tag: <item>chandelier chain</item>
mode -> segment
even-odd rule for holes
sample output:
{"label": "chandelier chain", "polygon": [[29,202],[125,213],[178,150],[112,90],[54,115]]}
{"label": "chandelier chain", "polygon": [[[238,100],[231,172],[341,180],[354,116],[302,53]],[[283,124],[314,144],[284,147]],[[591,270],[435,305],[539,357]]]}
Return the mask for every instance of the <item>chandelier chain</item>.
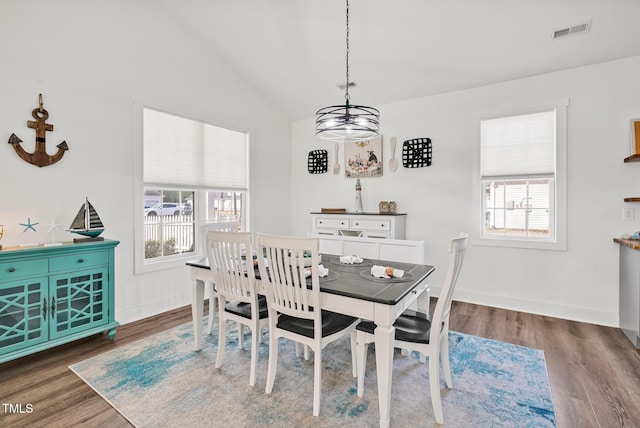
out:
{"label": "chandelier chain", "polygon": [[349,26],[350,22],[349,0],[346,0],[346,53],[345,57],[346,67],[345,98],[345,103],[341,105],[332,105],[319,109],[316,113],[316,137],[324,140],[340,142],[353,142],[370,141],[380,135],[380,112],[375,108],[362,105],[351,105],[350,100],[349,89],[350,83],[349,76],[350,30]]}
{"label": "chandelier chain", "polygon": [[345,99],[348,104],[350,98],[349,93],[349,2],[350,1],[346,0],[346,82],[345,95]]}

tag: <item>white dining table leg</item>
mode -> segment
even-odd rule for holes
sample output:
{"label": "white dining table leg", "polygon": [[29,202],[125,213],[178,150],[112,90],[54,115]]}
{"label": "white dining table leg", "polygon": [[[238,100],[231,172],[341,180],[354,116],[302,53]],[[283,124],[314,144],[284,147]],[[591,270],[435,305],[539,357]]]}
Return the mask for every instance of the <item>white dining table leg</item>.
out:
{"label": "white dining table leg", "polygon": [[205,285],[203,280],[195,279],[192,283],[192,314],[194,331],[195,347],[195,351],[201,350],[201,339],[203,323],[204,290]]}
{"label": "white dining table leg", "polygon": [[393,341],[396,329],[392,326],[383,326],[378,324],[374,332],[376,355],[377,378],[379,403],[380,425],[381,428],[386,428],[390,426],[390,402],[393,367]]}
{"label": "white dining table leg", "polygon": [[427,288],[420,294],[416,300],[416,310],[423,313],[427,314],[429,320],[430,318],[429,312],[430,308],[430,290],[431,289]]}
{"label": "white dining table leg", "polygon": [[215,311],[217,302],[216,301],[216,294],[215,287],[213,283],[205,283],[208,285],[209,293],[209,308],[208,323],[206,332],[209,336],[212,334],[214,322],[215,317],[214,316]]}

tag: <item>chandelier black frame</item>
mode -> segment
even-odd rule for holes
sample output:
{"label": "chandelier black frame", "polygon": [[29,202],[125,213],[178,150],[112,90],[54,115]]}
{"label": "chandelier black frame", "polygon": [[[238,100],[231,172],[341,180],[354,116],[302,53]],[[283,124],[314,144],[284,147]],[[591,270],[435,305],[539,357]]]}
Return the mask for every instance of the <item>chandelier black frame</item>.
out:
{"label": "chandelier black frame", "polygon": [[355,142],[375,139],[379,134],[379,112],[376,108],[350,104],[349,88],[350,84],[349,79],[349,1],[346,0],[346,70],[345,105],[335,105],[322,108],[317,111],[316,116],[316,137],[326,140],[341,142]]}

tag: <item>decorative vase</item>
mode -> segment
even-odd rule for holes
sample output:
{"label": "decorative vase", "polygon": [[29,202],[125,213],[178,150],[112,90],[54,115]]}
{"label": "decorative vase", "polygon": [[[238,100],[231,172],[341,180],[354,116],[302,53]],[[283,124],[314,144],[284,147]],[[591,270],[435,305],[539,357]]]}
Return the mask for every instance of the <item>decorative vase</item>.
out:
{"label": "decorative vase", "polygon": [[385,214],[389,212],[389,202],[385,201],[380,201],[379,204],[379,210],[380,214]]}
{"label": "decorative vase", "polygon": [[390,201],[388,204],[388,208],[387,212],[390,214],[396,214],[397,206],[396,202],[394,201]]}

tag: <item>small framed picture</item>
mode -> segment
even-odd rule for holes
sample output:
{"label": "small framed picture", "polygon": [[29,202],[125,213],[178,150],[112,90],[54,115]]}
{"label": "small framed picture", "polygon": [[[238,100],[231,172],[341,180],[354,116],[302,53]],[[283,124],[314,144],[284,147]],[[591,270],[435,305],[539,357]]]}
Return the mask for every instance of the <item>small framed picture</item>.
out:
{"label": "small framed picture", "polygon": [[631,148],[632,154],[640,154],[640,117],[635,119],[631,119],[630,124],[630,138]]}
{"label": "small framed picture", "polygon": [[383,171],[382,148],[382,136],[379,136],[375,139],[361,142],[345,143],[345,176],[349,178],[374,177],[381,176]]}

